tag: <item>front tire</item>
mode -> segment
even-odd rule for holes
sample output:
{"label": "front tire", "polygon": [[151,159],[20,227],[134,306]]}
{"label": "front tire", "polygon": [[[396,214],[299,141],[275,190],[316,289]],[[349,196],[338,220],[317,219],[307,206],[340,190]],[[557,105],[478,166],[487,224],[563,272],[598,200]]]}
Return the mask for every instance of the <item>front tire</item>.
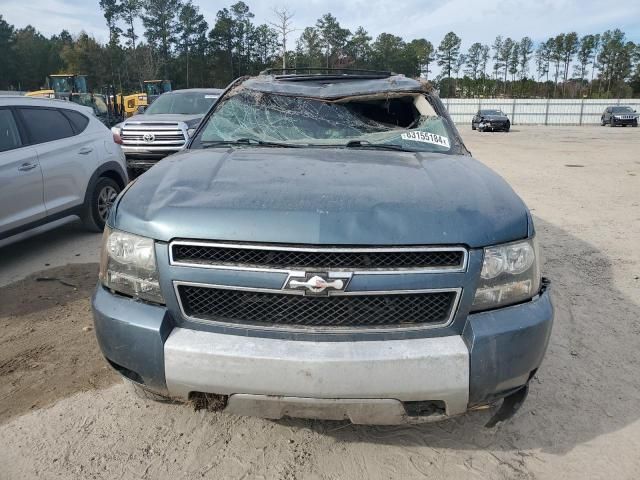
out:
{"label": "front tire", "polygon": [[606,124],[605,119],[604,121],[604,117],[601,117],[601,126],[605,126]]}
{"label": "front tire", "polygon": [[88,230],[94,232],[102,232],[104,228],[109,211],[113,203],[120,192],[121,188],[113,179],[105,177],[100,177],[96,183],[90,195],[88,204],[85,212],[83,216],[83,223]]}
{"label": "front tire", "polygon": [[472,122],[471,127],[474,132],[476,129],[476,127]]}
{"label": "front tire", "polygon": [[613,128],[614,126],[615,128],[615,123],[613,119],[611,119],[609,125],[609,126]]}

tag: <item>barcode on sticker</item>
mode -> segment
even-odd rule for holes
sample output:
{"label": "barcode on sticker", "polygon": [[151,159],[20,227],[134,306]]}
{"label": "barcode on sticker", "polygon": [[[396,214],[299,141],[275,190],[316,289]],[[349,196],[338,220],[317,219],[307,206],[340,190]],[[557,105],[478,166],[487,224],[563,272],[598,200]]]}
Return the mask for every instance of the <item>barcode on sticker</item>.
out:
{"label": "barcode on sticker", "polygon": [[448,148],[450,147],[450,144],[448,138],[437,134],[427,132],[419,131],[412,131],[401,134],[401,137],[403,140],[414,141],[433,144]]}

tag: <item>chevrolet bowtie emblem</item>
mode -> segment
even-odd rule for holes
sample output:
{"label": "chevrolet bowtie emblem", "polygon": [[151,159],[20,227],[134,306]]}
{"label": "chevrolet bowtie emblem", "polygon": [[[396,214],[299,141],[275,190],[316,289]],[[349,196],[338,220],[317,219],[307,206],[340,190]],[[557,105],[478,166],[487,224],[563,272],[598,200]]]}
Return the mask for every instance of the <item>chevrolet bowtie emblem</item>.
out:
{"label": "chevrolet bowtie emblem", "polygon": [[305,290],[305,293],[316,294],[328,293],[329,290],[341,291],[345,289],[347,279],[327,279],[322,276],[322,274],[308,274],[304,277],[299,279],[294,278],[290,278],[286,286],[287,288],[297,290]]}

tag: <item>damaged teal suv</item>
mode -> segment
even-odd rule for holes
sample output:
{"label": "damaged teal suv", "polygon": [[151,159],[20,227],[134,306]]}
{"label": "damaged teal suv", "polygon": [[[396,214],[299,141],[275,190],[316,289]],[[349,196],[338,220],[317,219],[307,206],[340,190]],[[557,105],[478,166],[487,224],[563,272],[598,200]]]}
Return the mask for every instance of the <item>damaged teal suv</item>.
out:
{"label": "damaged teal suv", "polygon": [[185,149],[154,166],[125,190],[114,204],[105,229],[99,282],[92,300],[97,337],[106,360],[140,392],[157,399],[184,400],[234,414],[347,420],[362,424],[416,423],[442,419],[504,401],[490,423],[510,417],[522,403],[546,350],[554,314],[546,282],[541,276],[535,230],[529,210],[503,179],[471,157],[442,104],[428,83],[382,72],[346,72],[298,73],[270,71],[234,82],[214,104]]}

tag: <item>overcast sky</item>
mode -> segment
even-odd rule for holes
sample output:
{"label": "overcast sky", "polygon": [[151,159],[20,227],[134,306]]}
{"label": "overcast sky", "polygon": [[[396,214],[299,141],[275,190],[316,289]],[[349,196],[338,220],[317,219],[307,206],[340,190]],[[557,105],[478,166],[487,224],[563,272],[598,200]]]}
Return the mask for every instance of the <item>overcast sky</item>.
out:
{"label": "overcast sky", "polygon": [[[273,19],[273,7],[286,5],[295,12],[294,25],[299,28],[311,25],[323,14],[329,12],[335,15],[343,26],[353,30],[360,25],[364,26],[372,36],[385,32],[396,34],[408,40],[421,37],[429,39],[437,46],[445,33],[452,30],[462,37],[464,49],[475,41],[491,44],[497,33],[517,39],[528,34],[536,42],[562,32],[575,31],[581,34],[602,32],[608,29],[619,28],[626,32],[629,40],[640,42],[640,0],[603,1],[599,0],[384,0],[305,0],[261,1],[244,0],[255,14],[255,21],[260,24]],[[0,0],[0,14],[10,23],[20,28],[30,24],[47,36],[67,29],[73,34],[85,30],[103,42],[109,38],[97,0]],[[216,11],[233,3],[204,0],[194,0],[210,25],[214,24]]]}

